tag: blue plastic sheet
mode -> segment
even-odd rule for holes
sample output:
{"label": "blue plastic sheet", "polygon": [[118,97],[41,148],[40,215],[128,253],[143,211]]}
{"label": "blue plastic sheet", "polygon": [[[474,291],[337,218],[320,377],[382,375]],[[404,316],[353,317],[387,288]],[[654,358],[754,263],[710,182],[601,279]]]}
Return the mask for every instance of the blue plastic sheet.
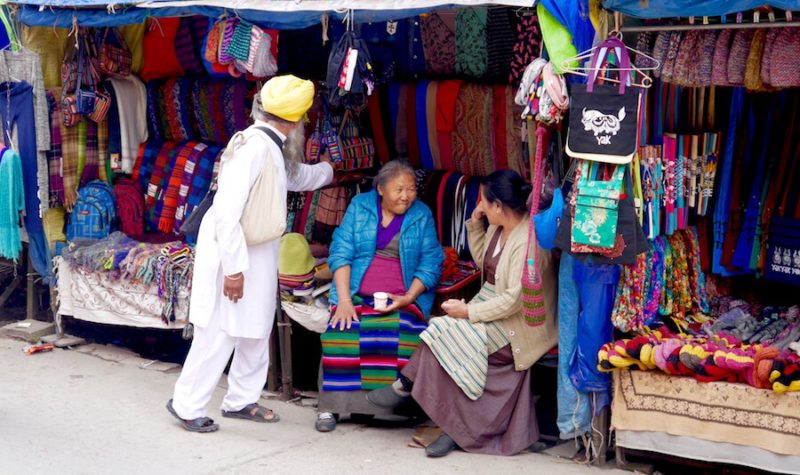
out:
{"label": "blue plastic sheet", "polygon": [[[100,9],[88,8],[81,9],[67,8],[52,8],[46,7],[41,10],[37,5],[22,5],[18,15],[19,21],[26,25],[71,28],[75,19],[80,26],[93,27],[114,27],[144,22],[147,17],[175,17],[193,15],[202,15],[214,18],[220,17],[227,11],[223,8],[195,6],[154,8],[143,8],[132,6],[118,7],[114,13],[110,13],[104,8]],[[237,10],[236,15],[266,28],[277,29],[301,29],[320,23],[322,12],[314,11],[288,12],[277,12],[250,10]],[[409,9],[380,11],[368,10],[355,12],[355,21],[359,23],[389,21],[412,17],[431,11],[431,9]],[[331,19],[342,20],[343,14],[328,12]],[[74,0],[79,1],[94,2],[94,0]],[[61,3],[73,5],[66,0]]]}
{"label": "blue plastic sheet", "polygon": [[671,0],[667,1],[659,0],[603,0],[603,5],[606,9],[619,12],[633,17],[654,19],[660,18],[696,16],[718,16],[750,10],[766,5],[785,10],[800,10],[800,0]]}

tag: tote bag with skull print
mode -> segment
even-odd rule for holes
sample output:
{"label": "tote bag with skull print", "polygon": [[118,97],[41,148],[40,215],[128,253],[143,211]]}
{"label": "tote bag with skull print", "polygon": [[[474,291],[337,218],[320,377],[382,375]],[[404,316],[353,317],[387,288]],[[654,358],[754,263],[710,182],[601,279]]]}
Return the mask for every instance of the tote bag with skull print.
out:
{"label": "tote bag with skull print", "polygon": [[617,38],[611,38],[596,48],[592,58],[587,85],[573,85],[570,93],[571,97],[569,125],[566,152],[572,157],[587,160],[619,164],[626,164],[631,161],[636,150],[639,113],[639,89],[630,86],[630,75],[628,71],[621,72],[619,85],[596,84],[599,70],[609,56],[617,58],[620,70],[630,68],[630,59],[624,45]]}

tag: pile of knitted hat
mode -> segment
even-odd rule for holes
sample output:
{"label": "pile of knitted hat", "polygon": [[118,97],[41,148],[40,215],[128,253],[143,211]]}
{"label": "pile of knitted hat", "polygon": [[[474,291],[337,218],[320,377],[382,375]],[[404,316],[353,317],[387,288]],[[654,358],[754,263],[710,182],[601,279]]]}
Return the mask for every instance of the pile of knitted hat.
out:
{"label": "pile of knitted hat", "polygon": [[771,388],[777,392],[800,391],[800,357],[793,353],[758,344],[750,345],[742,343],[730,336],[703,337],[673,334],[666,326],[649,334],[616,341],[602,346],[598,354],[598,370],[608,372],[619,369],[659,370],[672,375],[690,376],[702,382],[717,381],[742,382],[758,388]]}

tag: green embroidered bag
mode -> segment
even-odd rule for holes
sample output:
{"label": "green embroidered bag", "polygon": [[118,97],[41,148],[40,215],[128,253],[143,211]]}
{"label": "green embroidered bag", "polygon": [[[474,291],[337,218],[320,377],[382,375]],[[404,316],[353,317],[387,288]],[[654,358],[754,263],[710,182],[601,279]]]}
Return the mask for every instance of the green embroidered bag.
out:
{"label": "green embroidered bag", "polygon": [[590,171],[590,161],[582,160],[580,165],[581,169],[581,176],[577,186],[575,213],[572,229],[572,242],[604,248],[610,248],[614,246],[617,229],[620,193],[624,176],[625,165],[616,165],[611,179],[606,181],[597,180],[596,176],[599,165],[593,163]]}

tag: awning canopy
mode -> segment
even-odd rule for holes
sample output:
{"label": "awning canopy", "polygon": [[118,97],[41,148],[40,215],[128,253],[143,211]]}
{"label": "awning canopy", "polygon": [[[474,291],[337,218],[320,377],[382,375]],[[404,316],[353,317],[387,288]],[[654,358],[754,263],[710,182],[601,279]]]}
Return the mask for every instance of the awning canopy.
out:
{"label": "awning canopy", "polygon": [[355,22],[371,22],[396,20],[411,17],[434,10],[483,5],[501,5],[523,7],[532,7],[534,0],[506,0],[498,1],[476,0],[373,0],[368,2],[361,0],[156,0],[125,5],[117,3],[115,9],[97,0],[26,0],[12,3],[21,4],[18,18],[21,23],[32,26],[71,27],[76,20],[80,26],[97,27],[111,27],[143,22],[147,17],[172,17],[192,15],[205,15],[213,18],[222,16],[226,12],[269,28],[280,29],[299,29],[320,23],[321,12],[328,12],[334,18],[343,18],[346,9],[354,9]]}
{"label": "awning canopy", "polygon": [[603,8],[622,13],[629,16],[646,19],[697,16],[695,17],[725,15],[752,10],[765,5],[784,10],[800,10],[800,0],[603,0]]}

